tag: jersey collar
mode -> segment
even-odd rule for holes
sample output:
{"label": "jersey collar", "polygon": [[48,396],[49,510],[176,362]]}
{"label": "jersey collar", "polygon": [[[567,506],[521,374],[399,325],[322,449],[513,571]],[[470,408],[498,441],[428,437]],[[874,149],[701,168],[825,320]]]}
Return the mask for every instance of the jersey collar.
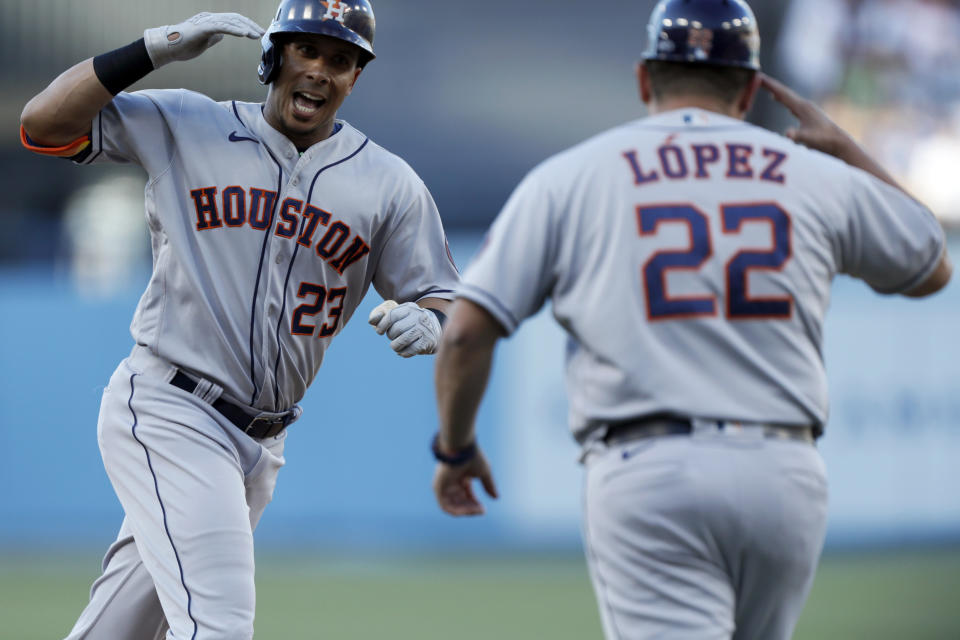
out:
{"label": "jersey collar", "polygon": [[284,164],[294,164],[303,157],[308,158],[318,156],[335,155],[346,149],[352,150],[365,139],[364,135],[344,120],[336,120],[333,133],[327,138],[314,144],[301,154],[289,139],[270,125],[263,116],[261,103],[234,102],[237,117],[250,133],[268,148],[274,156]]}
{"label": "jersey collar", "polygon": [[643,120],[644,124],[659,126],[699,128],[724,128],[745,125],[744,121],[715,112],[695,107],[686,107],[656,114]]}

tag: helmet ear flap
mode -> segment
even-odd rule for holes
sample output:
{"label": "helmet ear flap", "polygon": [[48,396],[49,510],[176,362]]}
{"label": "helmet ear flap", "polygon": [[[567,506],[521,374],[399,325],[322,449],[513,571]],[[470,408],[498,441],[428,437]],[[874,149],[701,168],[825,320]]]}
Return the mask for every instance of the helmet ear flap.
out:
{"label": "helmet ear flap", "polygon": [[258,67],[258,79],[261,84],[266,85],[270,83],[275,77],[279,69],[281,58],[273,41],[266,35],[262,44],[262,51],[261,60]]}

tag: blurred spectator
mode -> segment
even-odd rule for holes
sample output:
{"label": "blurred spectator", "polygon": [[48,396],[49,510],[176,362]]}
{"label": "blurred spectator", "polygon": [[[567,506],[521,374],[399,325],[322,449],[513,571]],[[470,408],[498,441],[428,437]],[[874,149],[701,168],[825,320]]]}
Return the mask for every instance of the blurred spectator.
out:
{"label": "blurred spectator", "polygon": [[852,132],[945,221],[960,225],[960,183],[945,174],[960,145],[960,75],[955,72],[960,63],[960,0],[793,0],[787,13],[777,53],[787,81],[820,102],[839,123]]}
{"label": "blurred spectator", "polygon": [[65,210],[64,231],[67,246],[66,257],[70,279],[80,294],[90,297],[108,297],[138,283],[135,278],[143,275],[150,262],[150,246],[143,214],[143,191],[145,179],[138,173],[118,173],[108,175],[101,180],[79,190],[70,198]]}
{"label": "blurred spectator", "polygon": [[843,72],[843,29],[849,24],[852,14],[851,2],[844,0],[794,0],[790,4],[784,19],[781,36],[778,42],[778,63],[789,81],[797,90],[818,101],[836,92],[842,82]]}

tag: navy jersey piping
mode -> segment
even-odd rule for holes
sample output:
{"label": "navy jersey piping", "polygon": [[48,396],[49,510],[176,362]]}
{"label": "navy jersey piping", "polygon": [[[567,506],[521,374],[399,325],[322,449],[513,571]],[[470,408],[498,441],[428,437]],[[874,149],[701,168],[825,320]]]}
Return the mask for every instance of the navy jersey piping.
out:
{"label": "navy jersey piping", "polygon": [[[229,134],[228,138],[230,142],[249,141],[259,143],[260,141],[255,138],[240,136],[236,136],[237,132],[235,130]],[[244,128],[246,132],[250,132],[245,124],[240,117],[235,100],[231,102],[234,114],[237,119]]]}
{"label": "navy jersey piping", "polygon": [[251,307],[249,343],[250,353],[250,376],[253,387],[250,404],[253,405],[258,394],[258,387],[255,374],[255,355],[254,342],[256,318],[256,307],[266,250],[272,235],[271,231],[279,200],[279,195],[282,188],[282,180],[283,172],[282,167],[268,150],[268,154],[278,167],[278,174],[277,195],[274,199],[274,203],[270,215],[262,243]]}
{"label": "navy jersey piping", "polygon": [[198,624],[192,613],[192,595],[185,582],[183,566],[177,549],[168,525],[166,510],[160,492],[157,476],[153,468],[149,450],[144,443],[137,435],[138,417],[132,406],[132,401],[135,389],[134,378],[140,374],[135,373],[130,376],[130,395],[128,399],[128,406],[133,418],[133,424],[131,428],[132,436],[143,449],[146,457],[147,465],[153,479],[156,495],[162,512],[164,528],[177,562],[180,575],[180,581],[187,595],[187,610],[188,616],[193,623],[194,628],[191,640],[195,639],[198,632]]}
{"label": "navy jersey piping", "polygon": [[[278,408],[279,396],[278,370],[282,351],[282,344],[280,338],[280,329],[283,323],[287,297],[286,293],[295,260],[300,246],[299,242],[294,242],[294,250],[289,261],[283,289],[284,295],[278,319],[276,330],[277,352],[275,361],[273,381],[274,385],[274,407]],[[302,234],[306,224],[306,217],[304,216],[301,221],[301,226],[297,236],[299,238]],[[309,204],[309,195],[307,201]]]}
{"label": "navy jersey piping", "polygon": [[[464,292],[472,290],[483,298],[483,301],[488,303],[499,311],[512,322],[515,328],[520,325],[513,313],[496,297],[491,293],[477,286],[465,283],[463,288]],[[482,306],[485,306],[478,301],[468,297],[472,301],[476,302]]]}
{"label": "navy jersey piping", "polygon": [[322,168],[316,173],[309,190],[307,200],[308,204],[312,198],[312,193],[317,180],[322,173],[328,169],[338,165],[351,159],[362,151],[369,142],[369,138],[365,138],[362,144],[353,152],[349,155],[337,161],[327,165]]}
{"label": "navy jersey piping", "polygon": [[102,113],[99,113],[97,118],[99,147],[96,153],[89,157],[84,159],[80,159],[79,161],[84,164],[92,164],[97,157],[102,153],[103,147],[102,120]]}
{"label": "navy jersey piping", "polygon": [[[276,336],[277,351],[274,369],[274,398],[275,408],[278,408],[279,394],[278,372],[282,349],[282,343],[280,339],[280,331],[285,314],[288,287],[292,269],[300,244],[294,241],[294,250],[291,255],[283,288],[283,298],[277,324],[275,338]],[[369,138],[365,138],[361,145],[349,155],[325,166],[318,170],[313,179],[307,196],[306,203],[311,203],[314,189],[319,176],[328,169],[348,161],[360,153],[369,142]],[[301,222],[301,235],[306,222],[305,217]]]}
{"label": "navy jersey piping", "polygon": [[242,126],[246,129],[246,125],[242,120],[237,109],[236,100],[231,101],[233,113]]}
{"label": "navy jersey piping", "polygon": [[[885,289],[880,293],[896,293],[907,292],[921,284],[933,273],[943,257],[945,248],[945,237],[941,232],[939,241],[937,245],[938,249],[924,267],[915,274],[901,283],[896,288]],[[934,215],[927,209],[927,214],[932,217]]]}
{"label": "navy jersey piping", "polygon": [[[272,228],[282,186],[283,169],[280,163],[273,155],[268,146],[262,145],[278,168],[277,195],[274,200],[261,248],[251,305],[249,341],[250,380],[253,387],[250,402],[251,406],[255,401],[259,391],[256,379],[255,366],[255,354],[254,343],[256,320],[256,307],[259,294],[259,287],[262,277],[263,267],[266,250],[272,235],[270,231]],[[248,130],[246,125],[240,117],[235,100],[231,102],[234,115],[243,127]]]}

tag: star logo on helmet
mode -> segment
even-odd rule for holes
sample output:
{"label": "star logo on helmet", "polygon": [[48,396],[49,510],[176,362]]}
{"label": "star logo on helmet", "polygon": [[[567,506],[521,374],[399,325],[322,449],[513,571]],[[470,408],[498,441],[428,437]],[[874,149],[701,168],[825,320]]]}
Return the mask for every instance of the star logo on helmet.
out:
{"label": "star logo on helmet", "polygon": [[326,13],[322,16],[322,20],[334,19],[342,24],[344,23],[344,14],[350,10],[350,6],[338,0],[332,0],[328,1],[324,0],[320,2],[326,9]]}

